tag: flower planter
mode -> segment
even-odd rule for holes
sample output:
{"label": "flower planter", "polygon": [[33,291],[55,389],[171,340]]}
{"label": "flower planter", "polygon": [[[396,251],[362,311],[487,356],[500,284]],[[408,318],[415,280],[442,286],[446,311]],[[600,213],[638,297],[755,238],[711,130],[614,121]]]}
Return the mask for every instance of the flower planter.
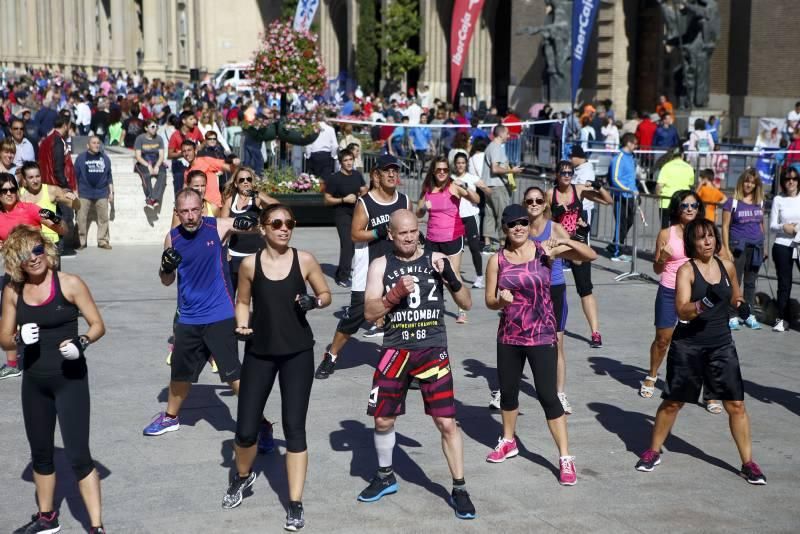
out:
{"label": "flower planter", "polygon": [[293,145],[302,146],[308,145],[314,142],[319,135],[319,132],[315,132],[310,134],[305,134],[298,130],[288,128],[281,123],[278,127],[278,136],[281,140]]}
{"label": "flower planter", "polygon": [[281,203],[290,207],[294,213],[294,216],[300,226],[334,226],[333,209],[324,205],[324,200],[323,193],[315,193],[273,194],[272,196]]}
{"label": "flower planter", "polygon": [[278,137],[278,122],[272,122],[263,128],[257,129],[251,129],[251,135],[256,139],[264,142],[268,142],[273,140]]}

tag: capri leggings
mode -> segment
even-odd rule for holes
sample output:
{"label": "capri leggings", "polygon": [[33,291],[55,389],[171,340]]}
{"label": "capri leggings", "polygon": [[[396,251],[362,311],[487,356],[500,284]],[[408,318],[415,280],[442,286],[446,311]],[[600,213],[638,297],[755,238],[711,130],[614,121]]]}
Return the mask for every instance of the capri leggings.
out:
{"label": "capri leggings", "polygon": [[591,295],[593,291],[593,286],[591,278],[591,262],[574,262],[570,264],[578,295],[582,298]]}
{"label": "capri leggings", "polygon": [[22,408],[25,428],[31,451],[33,472],[42,475],[50,475],[55,472],[54,459],[54,436],[56,420],[58,420],[66,455],[71,465],[77,480],[81,480],[91,473],[95,466],[89,450],[90,404],[88,381],[86,374],[79,378],[69,378],[62,376],[38,377],[25,372],[22,381]]}
{"label": "capri leggings", "polygon": [[520,384],[526,359],[531,367],[537,396],[547,419],[552,420],[565,414],[557,395],[556,381],[557,359],[557,349],[555,345],[521,346],[497,343],[497,369],[501,395],[501,409],[505,411],[517,410],[519,403]]}
{"label": "capri leggings", "polygon": [[288,452],[298,453],[307,450],[306,433],[306,419],[311,389],[314,377],[314,359],[313,348],[297,353],[278,356],[261,356],[246,352],[243,362],[238,403],[235,443],[241,447],[249,447],[256,444],[260,424],[265,406],[277,376],[280,386],[282,410],[282,426]]}
{"label": "capri leggings", "polygon": [[473,263],[476,272],[476,276],[483,276],[483,269],[481,252],[482,246],[480,238],[479,221],[479,215],[466,217],[462,217],[462,222],[465,228],[465,238],[469,248]]}

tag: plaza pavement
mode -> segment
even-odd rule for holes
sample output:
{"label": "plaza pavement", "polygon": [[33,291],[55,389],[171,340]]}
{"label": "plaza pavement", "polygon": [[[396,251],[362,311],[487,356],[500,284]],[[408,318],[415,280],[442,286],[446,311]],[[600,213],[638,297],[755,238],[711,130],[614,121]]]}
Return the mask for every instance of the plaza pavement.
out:
{"label": "plaza pavement", "polygon": [[[467,325],[456,325],[451,313],[447,322],[460,424],[464,432],[466,479],[479,516],[475,521],[458,521],[445,501],[452,485],[435,428],[424,412],[419,394],[410,391],[406,416],[399,418],[395,466],[401,491],[374,504],[358,503],[356,497],[376,468],[370,419],[365,413],[377,345],[358,336],[349,344],[333,377],[314,383],[308,422],[310,465],[304,499],[308,532],[797,532],[800,528],[798,493],[800,489],[800,395],[800,332],[777,334],[768,330],[735,332],[751,415],[754,453],[770,482],[764,487],[750,486],[736,475],[740,463],[724,415],[711,415],[699,406],[686,406],[667,445],[662,464],[652,474],[634,471],[637,455],[647,446],[658,400],[638,398],[637,387],[647,368],[656,285],[641,281],[613,282],[618,265],[600,259],[593,270],[605,345],[601,350],[587,347],[587,329],[575,291],[569,288],[568,393],[575,412],[569,418],[571,453],[577,456],[578,485],[564,488],[557,483],[557,454],[526,370],[518,429],[520,456],[499,465],[483,461],[500,433],[500,414],[487,409],[489,385],[495,385],[495,338],[498,316],[484,307],[482,291],[473,290],[474,307]],[[142,430],[153,414],[164,408],[169,370],[164,361],[175,303],[175,288],[163,288],[155,277],[161,250],[153,246],[117,246],[110,252],[91,248],[64,262],[64,270],[80,273],[89,284],[106,323],[107,336],[88,350],[92,401],[92,451],[103,480],[104,519],[110,533],[282,532],[287,497],[280,423],[274,428],[279,451],[257,459],[258,480],[239,508],[223,511],[221,502],[231,468],[236,399],[208,369],[193,388],[181,414],[181,430],[159,437],[143,437]],[[35,510],[34,491],[20,408],[20,378],[0,381],[0,447],[3,451],[0,473],[0,532],[9,532],[26,521]],[[57,435],[58,492],[63,532],[81,532],[89,523]],[[293,245],[313,251],[330,276],[339,246],[333,228],[298,228]],[[348,291],[332,284],[334,303],[330,308],[308,314],[317,340],[317,360],[331,338],[342,306],[349,302]],[[280,421],[280,399],[277,383],[265,411],[270,419]],[[473,279],[471,263],[465,258],[465,278]]]}

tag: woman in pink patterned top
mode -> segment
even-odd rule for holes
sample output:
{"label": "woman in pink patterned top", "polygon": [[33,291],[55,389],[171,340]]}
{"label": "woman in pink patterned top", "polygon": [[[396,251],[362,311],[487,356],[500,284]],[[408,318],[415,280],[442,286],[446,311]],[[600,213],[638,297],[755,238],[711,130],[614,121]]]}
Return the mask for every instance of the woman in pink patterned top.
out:
{"label": "woman in pink patterned top", "polygon": [[539,243],[529,239],[529,220],[527,210],[520,205],[514,204],[507,207],[502,214],[502,226],[506,236],[505,248],[490,258],[487,265],[485,301],[488,308],[502,311],[497,337],[497,365],[503,426],[503,435],[498,441],[498,445],[487,457],[487,462],[498,463],[518,454],[515,433],[519,402],[520,382],[526,359],[530,365],[538,398],[546,417],[548,426],[559,451],[560,481],[561,485],[574,485],[576,481],[574,457],[569,455],[565,412],[557,395],[556,381],[557,361],[556,335],[557,327],[550,294],[551,261],[557,257],[581,261],[592,261],[596,256],[595,252],[583,243],[569,239],[552,239]]}

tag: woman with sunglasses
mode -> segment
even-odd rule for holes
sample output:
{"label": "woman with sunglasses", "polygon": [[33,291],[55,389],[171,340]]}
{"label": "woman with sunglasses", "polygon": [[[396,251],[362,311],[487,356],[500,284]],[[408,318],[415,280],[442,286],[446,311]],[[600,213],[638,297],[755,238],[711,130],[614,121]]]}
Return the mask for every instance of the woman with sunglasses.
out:
{"label": "woman with sunglasses", "polygon": [[[306,418],[314,372],[314,337],[305,315],[310,311],[331,304],[331,294],[320,266],[312,254],[289,246],[296,223],[289,207],[274,203],[263,210],[260,217],[261,230],[264,236],[264,246],[258,253],[245,259],[241,264],[236,309],[236,334],[247,339],[240,384],[235,445],[236,472],[223,499],[223,508],[232,508],[241,504],[243,491],[253,485],[256,475],[252,468],[256,454],[256,444],[263,412],[276,378],[280,385],[283,429],[286,442],[286,463],[289,493],[289,502],[285,529],[295,531],[304,527],[302,498],[308,462],[306,438]],[[306,284],[311,286],[314,296],[307,294]]]}
{"label": "woman with sunglasses", "polygon": [[[639,395],[644,398],[653,398],[659,369],[670,345],[679,318],[676,308],[676,283],[678,270],[689,259],[685,253],[684,232],[688,224],[705,213],[703,201],[690,190],[681,190],[673,194],[668,209],[671,224],[668,228],[660,230],[656,240],[656,250],[653,266],[654,272],[661,276],[655,302],[655,337],[650,346],[650,366],[648,374],[641,383]],[[722,413],[722,406],[717,400],[707,400],[706,407],[709,413],[718,414]]]}
{"label": "woman with sunglasses", "polygon": [[[749,167],[739,177],[734,194],[722,206],[723,213],[721,226],[724,257],[733,262],[736,269],[737,280],[743,288],[744,299],[752,308],[755,304],[755,293],[757,276],[765,256],[765,226],[763,208],[764,193],[762,183],[755,169]],[[745,319],[745,324],[752,329],[761,329],[761,325],[753,314]],[[734,313],[730,313],[729,326],[732,330],[740,330],[739,317]]]}
{"label": "woman with sunglasses", "polygon": [[[603,188],[598,180],[593,181],[594,187],[572,184],[574,173],[574,167],[569,160],[561,160],[558,165],[558,171],[554,188],[548,199],[553,221],[561,225],[573,239],[588,244],[590,228],[587,215],[583,208],[583,200],[593,201],[603,205],[609,205],[612,201],[610,194]],[[597,303],[593,293],[593,287],[591,279],[591,264],[586,262],[576,262],[571,264],[571,270],[584,313],[589,323],[591,331],[590,347],[597,348],[602,347],[602,338],[599,331],[599,325]]]}
{"label": "woman with sunglasses", "polygon": [[[235,172],[231,180],[227,183],[223,192],[223,205],[221,211],[221,217],[234,217],[247,215],[257,220],[262,209],[271,204],[278,204],[277,200],[254,188],[255,173],[250,167],[239,167]],[[238,273],[240,265],[244,258],[256,253],[263,243],[263,239],[258,234],[233,234],[230,238],[228,243],[229,267],[233,291],[238,287]]]}
{"label": "woman with sunglasses", "polygon": [[[0,249],[13,230],[17,225],[29,225],[41,230],[42,226],[48,228],[58,235],[64,235],[67,227],[53,211],[41,208],[35,204],[19,201],[19,188],[15,177],[8,173],[0,173]],[[6,352],[7,362],[0,370],[0,379],[20,376],[21,372],[18,368],[16,346]],[[0,290],[9,280],[7,270],[5,275],[0,281]]]}
{"label": "woman with sunglasses", "polygon": [[[90,399],[85,350],[105,334],[104,324],[89,290],[79,276],[56,272],[57,259],[55,245],[42,236],[39,227],[21,224],[7,236],[1,253],[12,282],[3,291],[0,327],[0,342],[5,349],[14,349],[18,343],[25,346],[24,370],[22,382],[21,400],[24,424],[29,443],[38,510],[29,523],[16,532],[55,532],[59,530],[58,511],[53,507],[56,482],[54,459],[54,429],[58,419],[65,452],[78,482],[80,493],[88,512],[92,533],[102,532],[100,480],[89,449]],[[78,315],[83,317],[89,327],[85,334],[78,335]]]}
{"label": "woman with sunglasses", "polygon": [[[550,289],[553,260],[564,257],[573,260],[590,261],[596,258],[596,253],[584,244],[566,237],[545,239],[540,242],[530,239],[531,213],[520,205],[512,204],[504,209],[501,220],[505,238],[505,248],[492,256],[487,262],[485,299],[488,309],[502,311],[497,334],[497,364],[503,432],[496,447],[487,457],[488,463],[499,463],[518,454],[515,435],[519,404],[520,383],[526,359],[530,365],[538,399],[545,414],[548,426],[559,452],[560,484],[573,486],[576,482],[575,458],[569,454],[565,411],[558,394],[557,381],[557,329]],[[538,212],[545,204],[539,188],[526,191],[525,198],[533,200]]]}
{"label": "woman with sunglasses", "polygon": [[635,467],[638,471],[651,472],[661,463],[661,449],[671,430],[681,409],[686,402],[697,403],[702,388],[722,401],[729,416],[729,427],[742,461],[740,474],[749,484],[766,485],[766,479],[759,466],[753,460],[750,422],[744,403],[744,387],[737,353],[728,324],[728,306],[738,308],[739,317],[748,317],[751,308],[741,297],[733,264],[718,257],[722,245],[719,231],[713,223],[700,215],[686,225],[683,241],[684,252],[688,260],[677,271],[675,305],[680,321],[672,337],[667,358],[667,376],[661,404],[657,411],[649,448],[642,453]]}
{"label": "woman with sunglasses", "polygon": [[[460,216],[460,199],[465,198],[474,204],[480,202],[477,193],[455,183],[451,176],[447,157],[438,156],[432,161],[422,185],[422,193],[419,200],[416,213],[418,218],[422,218],[427,211],[428,217],[426,240],[426,247],[433,252],[440,252],[447,256],[456,275],[461,279],[460,271],[461,257],[464,246],[465,228]],[[466,323],[466,312],[459,309],[456,323]]]}
{"label": "woman with sunglasses", "polygon": [[800,260],[798,256],[800,249],[800,176],[797,166],[790,166],[780,179],[781,194],[774,198],[770,216],[770,228],[776,235],[772,250],[772,255],[778,279],[777,302],[778,311],[773,331],[778,332],[783,332],[789,328],[791,323],[790,302],[793,266],[800,268]]}

